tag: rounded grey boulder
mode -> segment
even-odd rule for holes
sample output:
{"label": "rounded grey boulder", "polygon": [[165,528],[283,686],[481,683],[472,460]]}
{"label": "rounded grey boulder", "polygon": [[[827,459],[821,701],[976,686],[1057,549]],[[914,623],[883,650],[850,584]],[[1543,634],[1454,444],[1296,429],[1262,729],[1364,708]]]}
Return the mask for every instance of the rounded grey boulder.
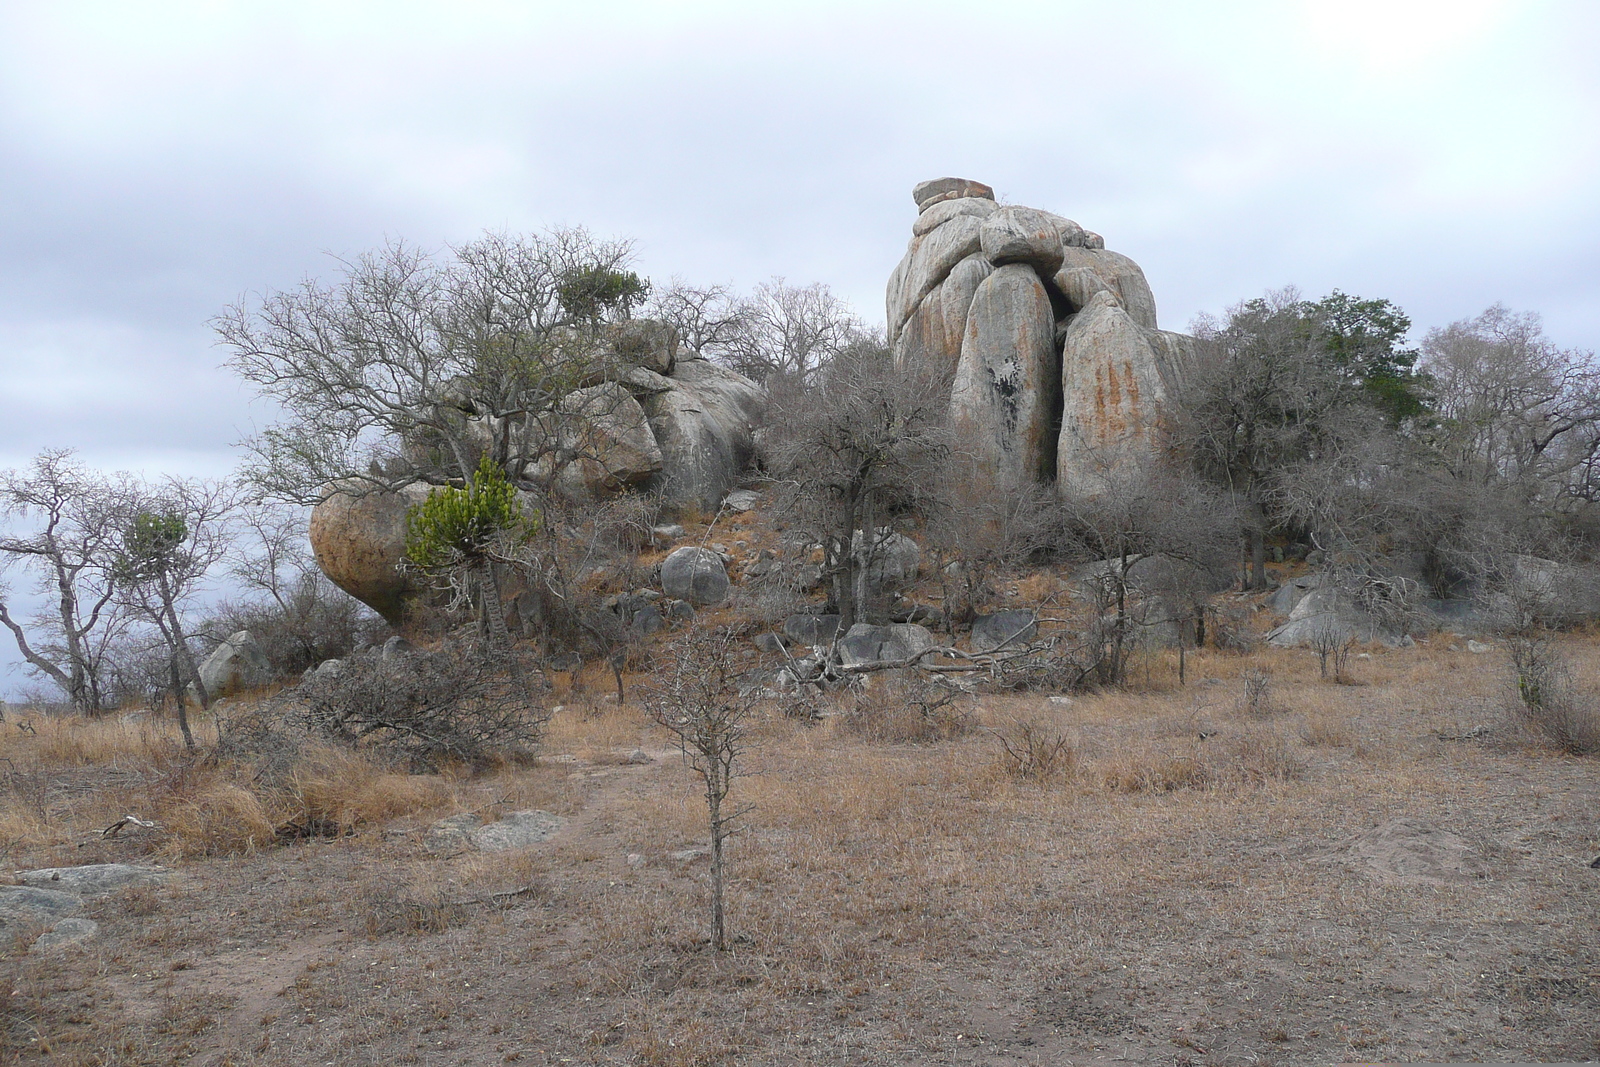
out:
{"label": "rounded grey boulder", "polygon": [[686,601],[698,607],[721,603],[729,595],[730,583],[722,558],[711,550],[694,546],[685,546],[674,551],[660,565],[662,587],[667,596]]}

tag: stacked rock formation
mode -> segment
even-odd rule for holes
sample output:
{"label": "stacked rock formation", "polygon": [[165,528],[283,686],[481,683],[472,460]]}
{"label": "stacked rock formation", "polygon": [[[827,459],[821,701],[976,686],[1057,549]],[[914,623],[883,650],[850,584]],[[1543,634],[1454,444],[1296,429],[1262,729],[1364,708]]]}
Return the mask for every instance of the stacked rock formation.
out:
{"label": "stacked rock formation", "polygon": [[948,383],[952,421],[989,476],[1001,483],[1054,482],[1065,492],[1094,491],[1112,471],[1144,468],[1161,453],[1163,424],[1192,356],[1192,337],[1158,330],[1154,297],[1140,267],[1129,258],[1104,248],[1104,240],[1072,220],[1037,209],[996,203],[991,187],[968,179],[944,178],[918,184],[912,193],[919,210],[910,245],[887,285],[888,338],[898,364],[930,371]]}
{"label": "stacked rock formation", "polygon": [[[605,380],[569,393],[551,432],[560,435],[562,451],[583,456],[550,478],[542,460],[509,474],[547,483],[568,494],[602,495],[633,489],[658,492],[665,503],[713,511],[751,462],[755,451],[754,434],[765,401],[761,387],[744,376],[692,354],[679,355],[675,333],[663,324],[640,320],[618,326]],[[397,625],[408,597],[417,590],[398,567],[404,556],[407,509],[425,499],[432,486],[415,482],[394,492],[376,491],[364,484],[335,490],[312,511],[309,534],[316,561],[331,581]],[[462,407],[463,437],[485,451],[502,429],[495,419],[475,414],[470,405]]]}

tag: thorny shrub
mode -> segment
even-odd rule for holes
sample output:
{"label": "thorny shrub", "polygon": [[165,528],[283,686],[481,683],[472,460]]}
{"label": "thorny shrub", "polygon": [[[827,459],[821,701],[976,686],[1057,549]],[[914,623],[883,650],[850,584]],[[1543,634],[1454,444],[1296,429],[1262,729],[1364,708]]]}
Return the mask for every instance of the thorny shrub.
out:
{"label": "thorny shrub", "polygon": [[1036,720],[1022,719],[992,732],[1001,745],[1000,766],[1008,777],[1045,784],[1071,777],[1076,761],[1076,752],[1068,736]]}
{"label": "thorny shrub", "polygon": [[435,770],[450,760],[480,765],[494,758],[520,759],[530,754],[551,714],[543,701],[545,682],[529,655],[516,651],[493,652],[482,642],[455,639],[435,651],[415,650],[385,658],[380,651],[370,650],[344,660],[338,669],[319,672],[300,686],[298,721],[315,733],[354,747],[370,747],[402,756],[421,769]]}
{"label": "thorny shrub", "polygon": [[1535,632],[1515,635],[1509,640],[1512,696],[1508,703],[1513,716],[1540,736],[1563,751],[1575,755],[1600,755],[1600,708],[1593,693],[1583,691],[1577,684],[1567,663],[1545,633]]}
{"label": "thorny shrub", "polygon": [[[924,743],[948,740],[964,735],[972,729],[971,697],[965,691],[918,674],[899,677],[881,676],[853,687],[840,717],[840,724],[846,731],[869,740],[888,743]],[[881,672],[886,676],[900,672]]]}

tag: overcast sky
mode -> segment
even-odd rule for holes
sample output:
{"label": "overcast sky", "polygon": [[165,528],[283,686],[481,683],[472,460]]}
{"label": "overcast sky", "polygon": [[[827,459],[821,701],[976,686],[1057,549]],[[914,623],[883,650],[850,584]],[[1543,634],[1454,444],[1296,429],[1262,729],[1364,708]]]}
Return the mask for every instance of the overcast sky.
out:
{"label": "overcast sky", "polygon": [[220,363],[206,320],[242,296],[291,285],[393,236],[436,247],[494,229],[575,225],[634,240],[643,274],[748,287],[773,276],[828,283],[871,321],[882,322],[884,283],[909,238],[915,182],[945,174],[983,180],[1004,198],[1071,216],[1144,266],[1167,329],[1285,283],[1318,297],[1334,288],[1400,303],[1422,332],[1500,302],[1540,313],[1563,346],[1600,346],[1600,3],[1367,0],[1248,3],[559,3],[0,3],[0,467],[22,465],[43,446],[74,447],[97,466],[192,474],[224,474],[258,410]]}

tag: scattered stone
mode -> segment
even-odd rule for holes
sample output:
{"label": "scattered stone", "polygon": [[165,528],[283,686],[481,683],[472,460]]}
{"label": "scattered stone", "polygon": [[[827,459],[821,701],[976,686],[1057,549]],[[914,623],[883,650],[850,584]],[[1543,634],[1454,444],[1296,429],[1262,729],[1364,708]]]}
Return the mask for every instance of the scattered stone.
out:
{"label": "scattered stone", "polygon": [[674,551],[660,565],[662,587],[668,596],[687,601],[697,607],[718,604],[727,598],[731,586],[722,557],[714,551],[694,546],[685,546]]}
{"label": "scattered stone", "polygon": [[726,511],[737,514],[752,511],[759,503],[762,496],[758,492],[746,489],[740,489],[729,493],[724,499],[723,507]]}
{"label": "scattered stone", "polygon": [[666,622],[661,611],[653,605],[647,604],[635,611],[629,627],[630,633],[637,637],[645,637],[653,634],[665,627]]}
{"label": "scattered stone", "polygon": [[1468,652],[1474,654],[1485,654],[1493,651],[1493,646],[1489,644],[1469,639],[1466,646]]}
{"label": "scattered stone", "polygon": [[760,651],[770,653],[782,653],[786,648],[786,642],[779,634],[768,632],[756,634],[751,641]]}
{"label": "scattered stone", "polygon": [[684,600],[672,599],[663,601],[663,608],[667,617],[676,620],[689,620],[695,617],[696,611],[693,605]]}
{"label": "scattered stone", "polygon": [[470,832],[469,836],[471,844],[481,851],[500,852],[525,847],[548,840],[567,824],[566,818],[541,810],[527,810],[508,813],[496,822],[486,824]]}
{"label": "scattered stone", "polygon": [[232,634],[208,656],[199,669],[200,677],[206,688],[208,696],[213,699],[268,684],[273,678],[272,667],[260,645],[249,630],[241,630]]}
{"label": "scattered stone", "polygon": [[809,646],[823,645],[833,641],[838,632],[840,620],[840,616],[836,614],[796,614],[786,619],[783,625],[783,633],[790,640],[798,644]]}
{"label": "scattered stone", "polygon": [[637,853],[629,853],[626,857],[626,862],[629,867],[638,868],[645,866],[646,858],[643,854]]}
{"label": "scattered stone", "polygon": [[988,652],[1004,646],[1015,647],[1024,646],[1036,636],[1038,630],[1036,614],[1030,609],[1010,609],[976,617],[972,627],[971,644],[974,651]]}
{"label": "scattered stone", "polygon": [[47,923],[82,911],[83,901],[77,894],[54,889],[46,889],[29,886],[0,886],[0,926],[9,927]]}
{"label": "scattered stone", "polygon": [[439,854],[452,853],[470,849],[472,845],[470,836],[473,831],[481,826],[482,821],[476,814],[463,813],[438,820],[428,830],[424,839],[424,845],[430,853]]}
{"label": "scattered stone", "polygon": [[637,748],[628,755],[626,762],[631,765],[646,765],[654,762],[653,758],[648,755],[642,748]]}
{"label": "scattered stone", "polygon": [[42,953],[61,949],[73,945],[77,945],[94,937],[98,932],[98,924],[92,920],[80,917],[60,919],[50,930],[36,939],[30,948],[30,953]]}
{"label": "scattered stone", "polygon": [[128,886],[151,884],[166,881],[175,876],[175,871],[161,867],[149,867],[115,863],[56,868],[48,868],[17,872],[16,879],[23,885],[72,893],[85,897],[99,896]]}
{"label": "scattered stone", "polygon": [[416,651],[415,646],[403,637],[394,634],[384,642],[380,655],[381,661],[386,663],[393,662],[404,656]]}
{"label": "scattered stone", "polygon": [[681,525],[673,524],[652,527],[651,534],[653,540],[657,543],[669,542],[682,538],[685,534],[685,530]]}
{"label": "scattered stone", "polygon": [[705,858],[709,855],[708,850],[699,848],[690,848],[671,852],[668,857],[675,862],[682,864],[687,864]]}

